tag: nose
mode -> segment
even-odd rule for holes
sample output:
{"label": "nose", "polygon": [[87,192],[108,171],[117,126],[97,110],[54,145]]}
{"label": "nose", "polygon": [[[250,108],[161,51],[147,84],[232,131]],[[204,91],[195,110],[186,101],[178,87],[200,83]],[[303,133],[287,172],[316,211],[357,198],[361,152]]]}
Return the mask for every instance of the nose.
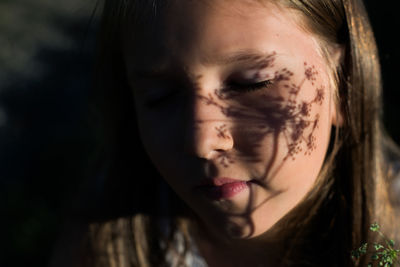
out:
{"label": "nose", "polygon": [[229,119],[223,112],[224,105],[215,100],[211,100],[203,96],[197,96],[193,103],[192,114],[191,118],[188,121],[188,125],[185,138],[185,151],[190,154],[200,158],[210,159],[222,153],[227,152],[233,148],[234,142],[231,130],[231,124]]}

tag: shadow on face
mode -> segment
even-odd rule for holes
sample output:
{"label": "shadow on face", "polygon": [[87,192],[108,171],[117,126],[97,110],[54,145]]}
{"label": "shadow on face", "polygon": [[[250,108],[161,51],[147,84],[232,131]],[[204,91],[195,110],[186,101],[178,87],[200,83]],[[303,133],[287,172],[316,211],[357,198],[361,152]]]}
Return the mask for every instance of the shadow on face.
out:
{"label": "shadow on face", "polygon": [[[166,180],[182,199],[212,228],[228,232],[228,236],[247,238],[262,234],[287,213],[305,196],[317,178],[325,156],[331,128],[331,92],[327,64],[320,54],[319,45],[311,34],[303,31],[294,21],[292,11],[282,9],[271,3],[246,5],[240,1],[229,3],[220,0],[216,5],[190,1],[181,5],[176,3],[167,6],[168,14],[162,14],[149,31],[128,35],[125,44],[125,58],[129,83],[134,93],[139,126],[144,145],[154,164]],[[207,187],[200,194],[198,187]],[[204,191],[215,192],[209,197]],[[238,191],[234,193],[225,193],[229,190]]]}

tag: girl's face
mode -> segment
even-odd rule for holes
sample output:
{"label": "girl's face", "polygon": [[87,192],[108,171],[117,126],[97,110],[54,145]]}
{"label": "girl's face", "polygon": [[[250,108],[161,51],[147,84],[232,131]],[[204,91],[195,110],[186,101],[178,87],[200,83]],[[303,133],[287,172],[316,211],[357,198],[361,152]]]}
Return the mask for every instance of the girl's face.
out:
{"label": "girl's face", "polygon": [[320,44],[314,35],[299,26],[300,16],[292,10],[281,8],[268,1],[218,0],[214,1],[174,1],[160,11],[161,15],[151,24],[143,24],[141,30],[129,31],[124,46],[128,80],[133,91],[141,136],[147,151],[158,170],[177,193],[198,215],[211,232],[225,238],[250,238],[259,236],[268,230],[301,201],[312,187],[320,171],[328,146],[334,111],[331,71],[320,50]]}

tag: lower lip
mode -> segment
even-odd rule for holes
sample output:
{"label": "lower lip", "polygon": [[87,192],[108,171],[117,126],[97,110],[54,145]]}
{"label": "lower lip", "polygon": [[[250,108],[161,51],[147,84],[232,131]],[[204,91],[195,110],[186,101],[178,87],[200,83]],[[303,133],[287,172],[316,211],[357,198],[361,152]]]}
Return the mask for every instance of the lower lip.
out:
{"label": "lower lip", "polygon": [[249,186],[246,182],[242,181],[238,182],[227,183],[219,186],[202,186],[198,187],[199,190],[208,197],[215,200],[222,199],[227,199],[231,198],[235,196],[249,187]]}

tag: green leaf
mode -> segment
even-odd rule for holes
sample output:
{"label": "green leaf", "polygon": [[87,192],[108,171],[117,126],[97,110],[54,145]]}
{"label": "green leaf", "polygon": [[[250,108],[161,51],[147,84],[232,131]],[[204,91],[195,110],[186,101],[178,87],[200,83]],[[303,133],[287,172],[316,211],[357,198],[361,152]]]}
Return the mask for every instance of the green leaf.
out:
{"label": "green leaf", "polygon": [[374,242],[374,247],[376,251],[377,251],[384,248],[381,244],[375,243]]}
{"label": "green leaf", "polygon": [[379,223],[373,223],[372,225],[371,223],[370,230],[374,232],[375,232],[379,231],[380,227],[378,224]]}

